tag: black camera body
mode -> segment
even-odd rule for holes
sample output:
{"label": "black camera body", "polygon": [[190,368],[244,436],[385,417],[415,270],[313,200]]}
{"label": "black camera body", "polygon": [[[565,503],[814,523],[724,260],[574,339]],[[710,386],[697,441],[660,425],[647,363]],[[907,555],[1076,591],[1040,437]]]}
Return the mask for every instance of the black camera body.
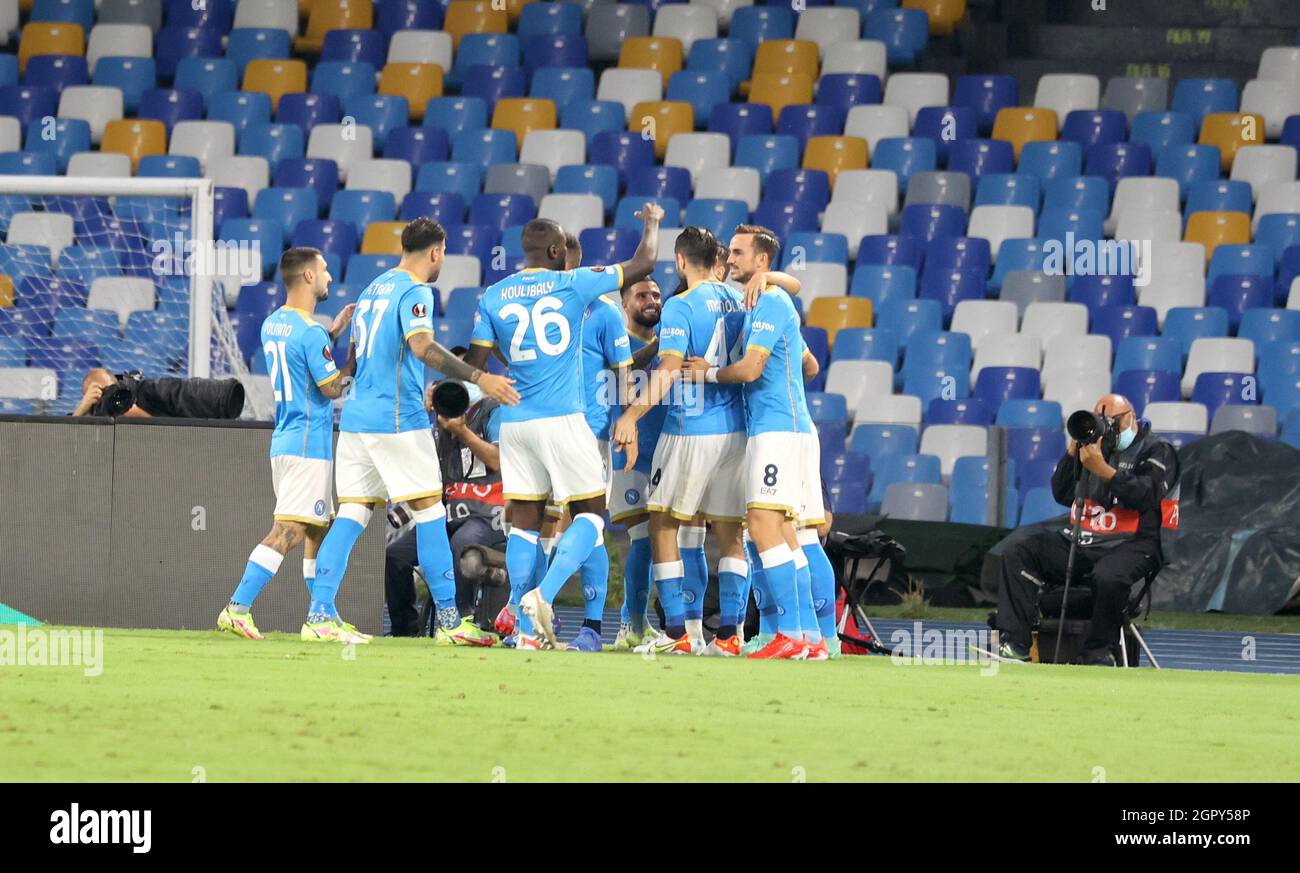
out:
{"label": "black camera body", "polygon": [[1115,449],[1118,438],[1117,418],[1096,414],[1088,410],[1079,410],[1069,416],[1066,427],[1068,435],[1081,446],[1098,443],[1104,454],[1108,455]]}
{"label": "black camera body", "polygon": [[431,404],[435,412],[440,416],[447,419],[459,418],[465,414],[470,405],[469,393],[462,383],[456,380],[444,379],[433,386],[431,397]]}
{"label": "black camera body", "polygon": [[115,383],[103,389],[100,399],[92,410],[92,414],[100,416],[116,417],[124,414],[135,405],[140,387],[144,380],[143,374],[139,371],[130,371],[114,375]]}
{"label": "black camera body", "polygon": [[115,417],[122,415],[136,405],[150,415],[171,418],[232,420],[240,417],[245,403],[245,389],[236,378],[217,379],[193,377],[167,377],[147,380],[139,370],[114,375],[116,382],[104,389],[100,399],[91,412],[96,415]]}

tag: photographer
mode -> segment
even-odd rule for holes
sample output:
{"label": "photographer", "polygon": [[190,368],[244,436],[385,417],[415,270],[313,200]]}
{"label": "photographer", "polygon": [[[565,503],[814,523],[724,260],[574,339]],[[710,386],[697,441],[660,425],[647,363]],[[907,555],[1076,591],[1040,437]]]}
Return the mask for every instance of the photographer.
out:
{"label": "photographer", "polygon": [[238,419],[243,410],[245,394],[243,385],[235,378],[222,379],[169,377],[147,380],[138,370],[115,375],[105,368],[94,368],[87,372],[82,383],[83,396],[71,416],[142,417],[157,417],[203,419]]}
{"label": "photographer", "polygon": [[[1093,410],[1102,429],[1098,438],[1081,447],[1071,438],[1066,454],[1059,460],[1052,478],[1052,492],[1057,503],[1074,507],[1080,464],[1087,478],[1079,544],[1076,551],[1074,581],[1093,589],[1093,609],[1090,627],[1079,660],[1086,665],[1115,665],[1113,654],[1131,586],[1157,569],[1161,563],[1162,501],[1178,481],[1179,463],[1174,447],[1151,432],[1149,423],[1140,421],[1125,397],[1111,393],[1100,399]],[[1062,529],[1041,531],[1017,542],[1004,557],[997,616],[1001,657],[1028,660],[1031,630],[1037,619],[1039,598],[1046,589],[1064,585],[1072,527]]]}
{"label": "photographer", "polygon": [[[464,577],[460,559],[462,550],[471,544],[504,550],[503,509],[498,441],[500,403],[482,396],[476,385],[445,381],[431,384],[426,390],[425,407],[430,413],[450,411],[443,405],[443,393],[464,385],[472,402],[459,416],[449,417],[437,413],[434,433],[442,473],[448,529],[456,577],[457,607],[463,615],[474,614],[481,627],[490,629],[493,618],[509,596],[503,587],[497,602],[480,604],[479,579]],[[393,636],[420,635],[428,630],[419,626],[411,575],[418,564],[414,527],[393,538],[386,550],[385,583]],[[452,351],[460,357],[465,350],[458,347]]]}

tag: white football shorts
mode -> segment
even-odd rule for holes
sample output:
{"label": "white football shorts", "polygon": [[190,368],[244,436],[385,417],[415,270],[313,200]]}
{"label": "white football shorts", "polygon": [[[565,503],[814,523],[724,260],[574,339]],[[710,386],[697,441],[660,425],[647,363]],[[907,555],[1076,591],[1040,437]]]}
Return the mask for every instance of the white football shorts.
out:
{"label": "white football shorts", "polygon": [[657,444],[651,468],[647,506],[652,511],[667,511],[680,521],[690,520],[702,512],[709,520],[741,522],[744,518],[745,498],[743,475],[747,437],[742,431],[727,434],[705,435],[682,435],[662,434]]}
{"label": "white football shorts", "polygon": [[429,497],[442,497],[443,486],[435,442],[431,430],[423,429],[392,434],[347,432],[340,433],[336,453],[336,486],[340,503],[367,503],[381,506],[390,501],[395,503]]}
{"label": "white football shorts", "polygon": [[331,485],[332,462],[328,460],[289,455],[271,456],[272,480],[276,500],[274,519],[278,521],[289,521],[312,525],[329,525],[334,513]]}

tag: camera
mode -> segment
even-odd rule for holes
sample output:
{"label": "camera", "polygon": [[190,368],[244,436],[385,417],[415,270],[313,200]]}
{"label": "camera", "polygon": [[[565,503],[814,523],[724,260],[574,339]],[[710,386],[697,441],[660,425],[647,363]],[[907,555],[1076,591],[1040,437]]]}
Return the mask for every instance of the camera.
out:
{"label": "camera", "polygon": [[138,370],[114,375],[116,381],[111,385],[103,389],[100,399],[92,410],[93,415],[115,417],[125,414],[135,403],[139,389],[144,380],[143,374]]}
{"label": "camera", "polygon": [[1098,443],[1105,454],[1114,450],[1118,438],[1117,419],[1103,415],[1098,415],[1088,410],[1078,410],[1070,415],[1066,423],[1067,434],[1081,446]]}
{"label": "camera", "polygon": [[469,392],[461,382],[449,379],[436,383],[433,387],[430,400],[433,408],[436,413],[446,419],[458,418],[466,413],[470,404]]}
{"label": "camera", "polygon": [[113,417],[122,416],[135,405],[150,415],[173,418],[234,420],[241,415],[245,401],[245,389],[236,378],[218,379],[191,377],[167,377],[149,380],[139,371],[129,371],[114,375],[115,382],[103,389],[100,399],[92,409],[92,414]]}

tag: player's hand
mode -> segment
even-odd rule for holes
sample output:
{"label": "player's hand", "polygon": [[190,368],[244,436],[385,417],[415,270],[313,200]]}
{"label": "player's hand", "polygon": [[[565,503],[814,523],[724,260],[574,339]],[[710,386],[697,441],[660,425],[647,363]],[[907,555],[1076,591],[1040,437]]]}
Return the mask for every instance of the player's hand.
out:
{"label": "player's hand", "polygon": [[332,340],[337,341],[339,338],[349,326],[355,311],[355,304],[348,304],[340,312],[333,321],[329,331]]}
{"label": "player's hand", "polygon": [[507,406],[513,406],[519,404],[521,397],[513,386],[515,381],[507,377],[484,372],[477,383],[485,395]]}
{"label": "player's hand", "polygon": [[634,213],[635,217],[640,219],[647,224],[659,224],[666,214],[663,209],[658,203],[648,202],[638,211]]}
{"label": "player's hand", "polygon": [[432,400],[435,387],[438,383],[434,382],[427,385],[424,394],[424,398],[423,402],[426,413],[432,414],[434,410]]}
{"label": "player's hand", "polygon": [[762,271],[753,274],[746,284],[743,292],[745,309],[753,309],[768,283],[768,272]]}
{"label": "player's hand", "polygon": [[704,375],[712,365],[703,357],[695,356],[686,360],[682,368],[683,378],[688,381],[700,382],[704,382]]}
{"label": "player's hand", "polygon": [[614,445],[625,453],[626,457],[624,472],[631,471],[637,461],[638,445],[638,430],[636,422],[621,416],[615,423],[611,438]]}

